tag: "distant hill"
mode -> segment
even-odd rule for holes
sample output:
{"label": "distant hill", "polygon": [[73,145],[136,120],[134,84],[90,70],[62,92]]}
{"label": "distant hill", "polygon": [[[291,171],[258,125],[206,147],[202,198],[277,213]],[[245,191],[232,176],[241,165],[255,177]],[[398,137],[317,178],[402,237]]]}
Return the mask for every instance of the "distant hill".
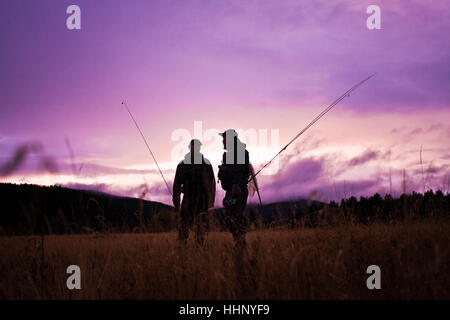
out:
{"label": "distant hill", "polygon": [[[50,233],[79,233],[95,231],[132,232],[146,229],[154,216],[158,214],[162,217],[160,221],[171,227],[155,228],[160,231],[173,227],[175,208],[158,202],[142,200],[135,198],[114,196],[110,194],[94,191],[72,189],[58,186],[42,186],[26,184],[20,184],[0,183],[0,234],[14,235]],[[272,221],[285,222],[293,214],[298,217],[303,215],[315,206],[320,207],[320,202],[309,202],[304,200],[273,203],[261,206],[249,204],[246,213],[252,222],[258,221],[264,223]],[[210,215],[215,216],[224,229],[223,218],[225,212],[224,208],[217,208],[209,211]]]}
{"label": "distant hill", "polygon": [[[302,199],[294,200],[264,204],[262,206],[255,204],[248,204],[245,213],[251,223],[266,225],[272,224],[282,225],[306,216],[312,212],[316,212],[324,207],[324,203],[318,201]],[[223,222],[224,219],[222,219],[225,214],[225,208],[217,208],[211,211],[219,216],[219,220]]]}
{"label": "distant hill", "polygon": [[73,233],[113,229],[119,232],[131,232],[140,226],[146,224],[154,214],[164,211],[174,212],[174,208],[161,203],[134,198],[113,196],[109,194],[93,191],[78,190],[55,186],[50,187],[24,184],[1,184],[0,185],[0,233],[7,234],[71,233]]}
{"label": "distant hill", "polygon": [[[117,232],[160,232],[175,230],[177,223],[177,217],[174,207],[162,203],[127,197],[121,197],[94,191],[78,190],[55,186],[48,187],[35,185],[0,183],[0,235],[7,235],[79,233],[100,231]],[[378,194],[368,197],[342,199],[339,204],[333,201],[326,203],[302,199],[266,204],[262,206],[251,204],[247,206],[246,212],[249,222],[262,227],[273,227],[289,225],[294,228],[298,226],[313,227],[324,225],[339,225],[351,223],[369,224],[377,221],[390,223],[406,219],[411,220],[427,218],[441,218],[448,219],[450,215],[450,195],[438,190],[436,193],[429,189],[424,195],[414,192],[409,195],[404,194],[395,199],[388,195],[383,198]],[[224,208],[215,208],[208,211],[209,221],[222,230],[226,230]]]}

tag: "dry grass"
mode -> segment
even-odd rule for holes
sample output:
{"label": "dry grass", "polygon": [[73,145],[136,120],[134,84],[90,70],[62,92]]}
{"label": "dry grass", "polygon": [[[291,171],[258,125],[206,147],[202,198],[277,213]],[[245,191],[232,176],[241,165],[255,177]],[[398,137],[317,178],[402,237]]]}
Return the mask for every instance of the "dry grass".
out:
{"label": "dry grass", "polygon": [[[208,245],[204,248],[198,248],[191,241],[185,249],[179,249],[176,233],[145,234],[53,235],[42,237],[0,237],[0,299],[11,299],[239,299],[243,298],[260,299],[407,299],[425,298],[434,299],[450,298],[449,250],[450,222],[429,221],[415,224],[352,226],[328,228],[251,232],[248,236],[248,258],[240,259],[239,255],[233,253],[233,244],[230,234],[215,232],[208,235]],[[66,289],[66,267],[72,264],[80,265],[82,273],[82,290],[71,290]],[[382,273],[382,290],[368,290],[366,286],[366,267],[372,264],[380,265]]]}

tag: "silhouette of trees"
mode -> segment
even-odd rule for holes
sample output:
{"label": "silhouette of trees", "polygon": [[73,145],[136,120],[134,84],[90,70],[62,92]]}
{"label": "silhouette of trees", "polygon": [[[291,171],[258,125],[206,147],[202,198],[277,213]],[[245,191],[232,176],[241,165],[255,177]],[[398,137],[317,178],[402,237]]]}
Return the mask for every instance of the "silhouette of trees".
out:
{"label": "silhouette of trees", "polygon": [[[31,234],[102,232],[164,232],[176,230],[177,216],[173,207],[156,202],[133,198],[119,197],[99,192],[78,190],[56,186],[46,187],[24,184],[20,185],[0,183],[0,234],[12,235]],[[255,224],[257,229],[287,227],[291,228],[328,226],[349,224],[394,223],[432,218],[437,219],[448,218],[450,211],[450,195],[439,191],[428,190],[425,194],[415,193],[403,194],[397,199],[388,194],[383,197],[377,193],[370,197],[366,197],[342,199],[339,204],[334,201],[327,202],[300,200],[267,204],[261,207],[248,205],[247,209],[249,222]],[[208,213],[215,230],[224,230],[224,211],[220,208]]]}

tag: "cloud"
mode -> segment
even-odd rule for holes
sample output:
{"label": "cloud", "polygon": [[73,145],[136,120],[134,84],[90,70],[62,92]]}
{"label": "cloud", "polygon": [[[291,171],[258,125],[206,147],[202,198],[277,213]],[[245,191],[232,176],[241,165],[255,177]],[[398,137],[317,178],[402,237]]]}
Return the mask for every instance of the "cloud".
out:
{"label": "cloud", "polygon": [[[71,162],[66,159],[57,159],[35,148],[42,148],[41,144],[24,144],[18,146],[11,156],[7,157],[3,157],[3,161],[0,162],[0,176],[6,176],[14,174],[19,175],[33,175],[48,173],[48,172],[56,174],[78,176],[86,178],[100,177],[107,175],[140,175],[144,174],[148,175],[155,174],[159,174],[159,171],[155,169],[129,169],[102,165],[86,162]],[[173,170],[163,170],[167,174]]]}
{"label": "cloud", "polygon": [[279,174],[272,176],[273,182],[269,184],[269,188],[279,188],[292,185],[293,184],[308,184],[318,179],[321,175],[323,171],[323,159],[318,159],[308,158],[300,160],[289,165],[283,170]]}
{"label": "cloud", "polygon": [[327,101],[361,78],[375,71],[380,73],[363,88],[364,94],[357,92],[347,104],[361,112],[377,110],[434,107],[447,105],[450,97],[447,53],[450,47],[443,30],[448,29],[448,21],[445,17],[446,5],[436,3],[425,5],[419,1],[410,1],[407,6],[399,7],[397,3],[383,4],[383,29],[379,31],[368,31],[365,27],[365,10],[371,2],[365,1],[360,2],[338,1],[332,4],[328,1],[273,3],[262,2],[252,3],[244,2],[237,5],[239,9],[224,17],[216,16],[217,24],[208,36],[214,40],[214,46],[207,48],[228,61],[232,60],[238,63],[243,60],[249,60],[257,73],[261,73],[261,79],[266,79],[260,70],[268,71],[273,80],[263,83],[267,99],[294,106],[318,96]]}
{"label": "cloud", "polygon": [[377,192],[380,192],[379,187],[380,179],[363,179],[359,180],[338,181],[334,182],[328,181],[316,187],[316,189],[321,191],[322,195],[322,199],[317,200],[339,200],[342,198],[347,198],[351,196],[355,196],[355,197],[371,195]]}
{"label": "cloud", "polygon": [[356,157],[355,157],[349,161],[349,165],[350,167],[357,166],[364,164],[373,160],[379,159],[381,155],[382,154],[378,151],[374,151],[369,149],[362,154]]}
{"label": "cloud", "polygon": [[270,201],[274,201],[293,198],[297,197],[306,196],[316,185],[322,181],[324,171],[325,159],[323,158],[304,158],[288,164],[277,174],[272,176],[265,176],[260,178],[259,182],[261,193],[264,202]]}

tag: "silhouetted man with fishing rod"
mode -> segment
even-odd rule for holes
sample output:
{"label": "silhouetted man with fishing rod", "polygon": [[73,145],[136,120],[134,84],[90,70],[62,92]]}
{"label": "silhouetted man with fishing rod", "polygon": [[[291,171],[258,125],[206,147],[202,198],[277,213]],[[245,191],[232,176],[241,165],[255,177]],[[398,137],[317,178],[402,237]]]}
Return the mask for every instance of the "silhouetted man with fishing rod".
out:
{"label": "silhouetted man with fishing rod", "polygon": [[[215,179],[213,169],[209,161],[200,153],[201,143],[198,139],[192,139],[189,145],[190,152],[186,154],[184,159],[178,164],[173,185],[173,203],[178,212],[180,212],[181,222],[179,230],[179,238],[180,242],[186,244],[189,236],[189,230],[194,227],[196,241],[200,245],[204,245],[205,241],[206,225],[206,211],[214,205],[215,193]],[[180,206],[180,201],[181,193],[183,193],[183,199]]]}
{"label": "silhouetted man with fishing rod", "polygon": [[[298,138],[333,108],[365,82],[376,75],[372,74],[352,87],[330,104],[293,138],[270,160],[255,173],[249,161],[249,154],[242,142],[238,139],[238,135],[233,128],[219,134],[223,137],[223,145],[225,150],[219,170],[219,179],[226,194],[223,201],[226,211],[227,224],[236,242],[237,247],[245,247],[246,243],[245,238],[247,227],[247,222],[243,214],[245,209],[248,196],[248,183],[254,184],[261,205],[261,201],[256,180],[256,176],[293,143]],[[200,152],[200,141],[193,139],[190,144],[190,151],[182,162],[178,165],[172,193],[162,172],[144,136],[126,103],[123,100],[122,104],[126,108],[145,143],[166,185],[168,191],[172,196],[175,207],[180,210],[180,194],[185,193],[181,209],[182,224],[180,230],[180,240],[187,241],[189,229],[200,212],[205,212],[214,205],[215,187],[213,168]],[[201,242],[203,233],[199,232]]]}
{"label": "silhouetted man with fishing rod", "polygon": [[224,132],[219,134],[223,139],[223,144],[225,151],[222,157],[222,163],[219,167],[218,177],[225,192],[225,197],[222,202],[226,210],[225,221],[227,226],[232,234],[235,241],[236,247],[240,249],[245,248],[246,242],[245,238],[248,227],[248,223],[244,213],[249,193],[248,188],[248,180],[252,173],[249,158],[249,153],[246,149],[246,145],[239,140],[237,132],[233,129],[229,129]]}
{"label": "silhouetted man with fishing rod", "polygon": [[[246,244],[246,235],[248,228],[248,222],[247,218],[244,214],[249,194],[249,177],[253,176],[254,172],[249,159],[249,153],[246,149],[246,145],[239,140],[237,132],[233,129],[229,129],[224,132],[219,134],[223,137],[223,146],[225,150],[222,157],[222,163],[219,167],[218,177],[225,192],[225,196],[223,200],[223,204],[225,208],[225,222],[233,237],[235,242],[233,257],[235,272],[239,286],[239,296],[247,297],[250,292],[254,291],[254,284],[250,280],[251,267],[248,262],[249,257]],[[251,182],[260,196],[257,188],[256,179]]]}

